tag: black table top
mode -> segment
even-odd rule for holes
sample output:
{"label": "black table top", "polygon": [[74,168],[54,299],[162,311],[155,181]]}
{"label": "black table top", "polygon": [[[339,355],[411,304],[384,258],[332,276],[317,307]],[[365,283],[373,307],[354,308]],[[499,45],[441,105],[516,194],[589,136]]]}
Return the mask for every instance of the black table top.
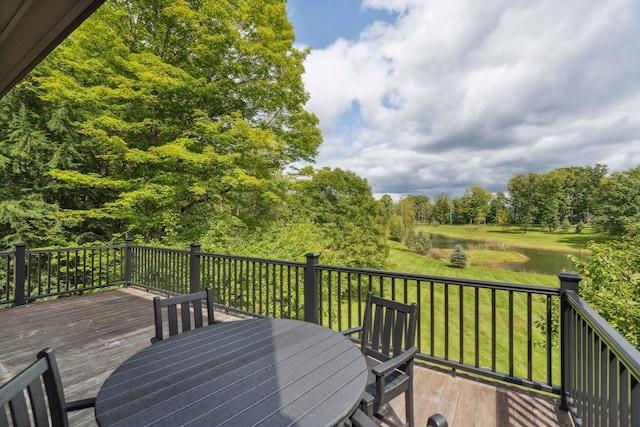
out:
{"label": "black table top", "polygon": [[229,426],[314,426],[335,425],[349,416],[359,403],[365,388],[367,376],[366,362],[359,349],[349,340],[340,334],[318,325],[300,321],[266,318],[221,323],[179,334],[143,349],[122,364],[107,378],[96,399],[96,418],[100,426],[177,426],[181,425],[204,426],[224,425]]}

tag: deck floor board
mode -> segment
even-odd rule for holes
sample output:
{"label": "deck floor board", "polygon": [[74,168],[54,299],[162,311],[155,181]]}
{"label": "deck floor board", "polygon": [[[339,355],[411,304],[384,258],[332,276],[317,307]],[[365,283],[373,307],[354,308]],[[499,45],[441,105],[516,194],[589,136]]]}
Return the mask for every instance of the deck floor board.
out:
{"label": "deck floor board", "polygon": [[[123,288],[29,304],[25,307],[0,309],[0,383],[3,383],[31,363],[38,351],[48,346],[56,351],[67,401],[96,395],[102,383],[115,368],[134,353],[150,344],[150,339],[154,334],[152,300],[155,294],[132,288]],[[425,426],[428,417],[437,412],[446,416],[450,426],[501,427],[505,426],[568,427],[572,424],[565,413],[558,410],[556,401],[530,392],[480,381],[465,376],[417,365],[415,369],[414,392],[414,410],[416,426]],[[92,409],[69,414],[71,426],[96,426]],[[399,395],[392,405],[400,419],[404,420],[404,397]],[[216,312],[216,321],[233,320],[229,316]]]}

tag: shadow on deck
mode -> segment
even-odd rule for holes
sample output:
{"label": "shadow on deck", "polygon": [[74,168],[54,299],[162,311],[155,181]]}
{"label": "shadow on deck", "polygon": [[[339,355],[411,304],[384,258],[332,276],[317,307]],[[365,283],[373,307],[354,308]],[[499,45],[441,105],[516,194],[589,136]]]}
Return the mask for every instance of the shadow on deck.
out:
{"label": "shadow on deck", "polygon": [[[67,399],[74,400],[97,395],[101,384],[114,369],[137,351],[149,345],[154,332],[152,302],[153,294],[133,288],[120,289],[30,304],[24,307],[0,310],[0,384],[4,382],[35,360],[36,353],[45,347],[52,347],[56,352]],[[427,418],[438,411],[447,418],[450,426],[504,426],[567,427],[572,425],[566,413],[558,410],[556,400],[506,386],[499,386],[460,375],[454,376],[449,372],[418,366],[415,370],[414,396],[416,426],[425,426]],[[71,426],[95,426],[93,410],[86,410],[70,414]],[[404,402],[401,397],[392,405],[398,414],[404,414]],[[216,311],[216,321],[227,321],[237,319]]]}

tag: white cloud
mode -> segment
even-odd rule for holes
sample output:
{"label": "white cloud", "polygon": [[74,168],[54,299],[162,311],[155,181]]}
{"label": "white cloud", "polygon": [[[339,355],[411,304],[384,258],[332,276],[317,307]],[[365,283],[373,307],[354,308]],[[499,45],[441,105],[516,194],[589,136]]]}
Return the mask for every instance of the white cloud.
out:
{"label": "white cloud", "polygon": [[[613,170],[625,170],[636,166],[640,157],[640,14],[630,1],[558,0],[497,0],[481,2],[474,0],[420,1],[400,0],[364,0],[363,7],[387,9],[399,13],[394,23],[375,23],[364,30],[358,40],[340,40],[324,49],[313,51],[306,61],[305,85],[312,96],[306,108],[318,115],[325,138],[317,164],[349,169],[367,178],[376,193],[424,193],[434,196],[441,190],[457,196],[468,186],[480,184],[493,191],[505,188],[508,180],[517,173],[544,172],[562,166],[606,164]],[[359,112],[358,128],[340,126],[342,114]]]}

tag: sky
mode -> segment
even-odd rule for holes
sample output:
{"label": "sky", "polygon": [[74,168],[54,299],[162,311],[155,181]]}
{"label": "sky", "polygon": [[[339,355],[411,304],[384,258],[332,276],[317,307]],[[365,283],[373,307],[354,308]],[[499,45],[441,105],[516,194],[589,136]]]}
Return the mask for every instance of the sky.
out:
{"label": "sky", "polygon": [[288,0],[287,9],[296,34],[296,48],[312,47],[305,63],[304,84],[311,97],[305,108],[319,117],[323,140],[315,166],[348,169],[367,179],[376,198],[386,193],[397,199],[408,194],[424,194],[434,198],[441,193],[460,198],[465,189],[478,184],[488,191],[506,191],[508,181],[519,173],[546,173],[558,167],[607,165],[610,172],[628,170],[640,165],[640,2],[631,0]]}

